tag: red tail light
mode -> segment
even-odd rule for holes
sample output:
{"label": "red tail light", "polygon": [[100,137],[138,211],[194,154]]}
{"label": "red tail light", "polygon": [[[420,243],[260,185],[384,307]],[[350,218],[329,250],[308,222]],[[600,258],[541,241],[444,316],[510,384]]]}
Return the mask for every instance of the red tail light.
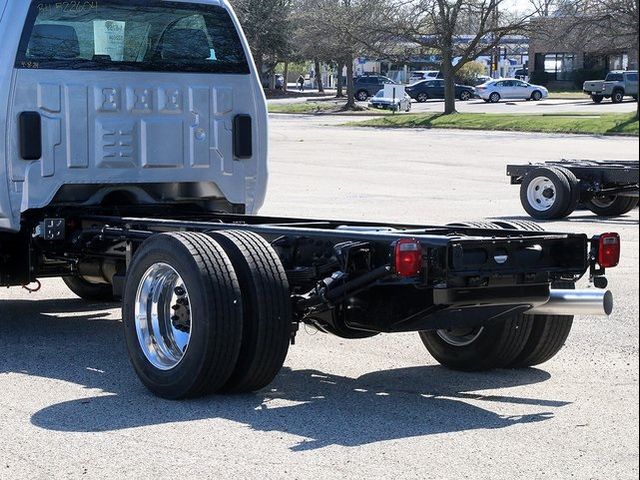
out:
{"label": "red tail light", "polygon": [[605,233],[599,237],[598,260],[598,264],[603,268],[611,268],[615,267],[619,264],[621,252],[621,240],[619,234],[615,233]]}
{"label": "red tail light", "polygon": [[422,248],[419,241],[411,239],[402,239],[397,242],[395,249],[395,270],[398,275],[402,277],[413,277],[419,275],[422,270]]}

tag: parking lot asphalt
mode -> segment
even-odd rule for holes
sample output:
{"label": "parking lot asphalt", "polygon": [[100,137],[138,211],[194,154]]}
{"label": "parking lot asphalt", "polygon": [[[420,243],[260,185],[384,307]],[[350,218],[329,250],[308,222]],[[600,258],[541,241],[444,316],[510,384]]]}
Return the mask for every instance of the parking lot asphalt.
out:
{"label": "parking lot asphalt", "polygon": [[[58,279],[43,282],[43,290],[32,295],[21,289],[0,290],[0,479],[91,478],[335,479],[339,478],[450,479],[636,479],[638,475],[638,301],[638,210],[624,217],[605,221],[580,211],[566,221],[547,224],[547,229],[590,233],[620,231],[625,249],[621,267],[610,272],[611,288],[617,296],[617,309],[609,319],[579,318],[563,352],[552,361],[536,369],[469,374],[452,372],[435,365],[415,334],[385,335],[362,341],[345,341],[303,328],[280,376],[268,389],[253,395],[170,402],[154,398],[137,382],[126,356],[117,304],[89,305],[75,298]],[[327,126],[325,117],[273,116],[271,127],[271,184],[263,214],[276,215],[428,223],[487,218],[524,218],[517,191],[505,176],[505,164],[566,158],[638,159],[638,139],[457,131],[390,131]]]}

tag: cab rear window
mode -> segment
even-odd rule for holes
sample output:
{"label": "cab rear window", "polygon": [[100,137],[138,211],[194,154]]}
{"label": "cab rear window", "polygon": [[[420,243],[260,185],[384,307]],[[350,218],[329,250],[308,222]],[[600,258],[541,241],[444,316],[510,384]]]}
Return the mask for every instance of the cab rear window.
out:
{"label": "cab rear window", "polygon": [[227,10],[218,6],[166,1],[117,0],[73,1],[45,1],[32,2],[16,61],[16,68],[31,69],[144,71],[249,74],[248,62],[237,31]]}

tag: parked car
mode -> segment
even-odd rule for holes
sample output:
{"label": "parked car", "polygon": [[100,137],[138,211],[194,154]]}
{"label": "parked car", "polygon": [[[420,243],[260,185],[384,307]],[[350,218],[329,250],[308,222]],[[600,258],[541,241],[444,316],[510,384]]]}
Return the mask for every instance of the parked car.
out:
{"label": "parked car", "polygon": [[405,93],[401,98],[393,98],[385,97],[385,90],[381,89],[370,101],[369,106],[373,108],[390,110],[396,112],[403,111],[408,113],[411,109],[411,97]]}
{"label": "parked car", "polygon": [[638,71],[612,71],[607,76],[604,81],[588,81],[584,83],[583,88],[584,93],[591,96],[593,102],[599,104],[606,98],[611,98],[612,103],[621,103],[625,96],[630,96],[637,100],[638,96]]}
{"label": "parked car", "polygon": [[423,80],[442,78],[441,73],[435,70],[422,70],[418,71],[414,71],[410,73],[409,80],[409,84],[413,84]]}
{"label": "parked car", "polygon": [[528,83],[517,79],[500,79],[491,81],[476,87],[476,94],[486,102],[497,103],[503,100],[531,100],[538,101],[548,97],[549,92],[545,87]]}
{"label": "parked car", "polygon": [[529,78],[529,73],[527,68],[520,68],[515,70],[513,75],[516,79],[521,80],[526,82]]}
{"label": "parked car", "polygon": [[[281,74],[275,74],[275,80],[274,84],[276,89],[281,90],[283,89],[285,80],[283,75]],[[262,77],[261,81],[263,88],[269,88],[270,84],[270,80],[269,75],[265,74]]]}
{"label": "parked car", "polygon": [[477,87],[475,86],[481,85],[488,82],[492,80],[492,77],[485,75],[479,75],[472,79],[474,80],[469,82],[472,86]]}
{"label": "parked car", "polygon": [[387,84],[398,84],[391,79],[382,75],[364,75],[355,79],[354,87],[356,100],[361,101],[365,101],[374,96]]}
{"label": "parked car", "polygon": [[[430,99],[443,99],[445,96],[445,84],[444,80],[423,80],[406,88],[406,91],[410,97],[421,103],[425,102]],[[463,101],[468,101],[476,95],[474,87],[455,84],[455,97]]]}

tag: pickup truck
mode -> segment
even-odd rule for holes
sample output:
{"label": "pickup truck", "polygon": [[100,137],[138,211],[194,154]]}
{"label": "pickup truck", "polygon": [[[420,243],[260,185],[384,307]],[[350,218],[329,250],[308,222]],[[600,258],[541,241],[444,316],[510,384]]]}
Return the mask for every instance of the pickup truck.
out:
{"label": "pickup truck", "polygon": [[638,99],[638,71],[612,71],[607,76],[604,81],[588,81],[584,83],[583,90],[585,94],[590,95],[593,102],[599,104],[606,98],[611,98],[612,103],[621,103],[626,95],[632,97],[636,100]]}
{"label": "pickup truck", "polygon": [[[448,225],[417,225],[258,216],[267,188],[267,107],[259,75],[237,18],[227,0],[60,1],[0,0],[0,273],[0,287],[40,286],[40,278],[61,278],[74,293],[87,301],[121,301],[124,336],[131,365],[143,384],[155,394],[170,399],[257,391],[269,385],[280,371],[301,323],[345,339],[362,339],[383,333],[416,332],[434,359],[453,369],[478,371],[499,368],[525,368],[547,362],[563,348],[576,315],[609,316],[614,306],[604,273],[619,263],[621,240],[615,232],[596,235],[542,231],[536,224],[516,221],[464,222]],[[576,282],[586,275],[595,288],[576,290]]]}

